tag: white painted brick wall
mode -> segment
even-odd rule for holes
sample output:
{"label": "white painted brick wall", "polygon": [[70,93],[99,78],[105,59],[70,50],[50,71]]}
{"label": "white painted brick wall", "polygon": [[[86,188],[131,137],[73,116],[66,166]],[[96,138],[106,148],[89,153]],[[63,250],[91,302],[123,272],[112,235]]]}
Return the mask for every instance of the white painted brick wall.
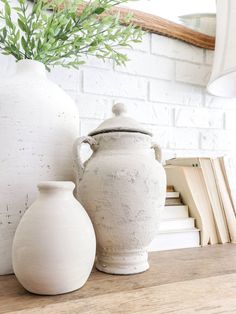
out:
{"label": "white painted brick wall", "polygon": [[181,82],[204,86],[204,88],[209,80],[211,67],[207,65],[199,64],[194,64],[187,62],[181,61],[177,61],[176,64],[176,80]]}
{"label": "white painted brick wall", "polygon": [[214,56],[214,51],[208,50],[206,50],[205,53],[205,63],[208,65],[212,65]]}
{"label": "white painted brick wall", "polygon": [[200,145],[201,149],[206,150],[204,149],[211,150],[235,150],[235,134],[232,132],[225,130],[220,130],[222,131],[216,130],[206,130],[201,136],[201,141]]}
{"label": "white painted brick wall", "polygon": [[122,73],[117,73],[113,71],[107,71],[95,69],[83,69],[83,92],[88,93],[102,95],[114,96],[119,97],[124,97],[136,99],[146,99],[147,95],[147,87],[148,81],[145,79],[136,75],[132,76],[127,75]]}
{"label": "white painted brick wall", "polygon": [[151,50],[153,54],[159,55],[171,58],[171,59],[175,59],[187,61],[194,62],[202,64],[204,59],[204,50],[188,44],[178,40],[176,40],[166,37],[154,34],[152,34],[152,43]]}
{"label": "white painted brick wall", "polygon": [[[215,156],[234,151],[236,152],[236,99],[224,99],[211,96],[206,93],[205,88],[210,75],[214,52],[204,50],[173,39],[152,34],[147,34],[141,44],[135,44],[134,49],[127,52],[131,61],[125,67],[117,67],[110,61],[105,63],[90,56],[86,65],[82,66],[79,71],[56,68],[48,75],[72,96],[78,105],[81,119],[81,135],[85,135],[100,124],[103,120],[111,115],[111,107],[117,101],[126,103],[128,114],[137,119],[148,129],[152,131],[154,135],[153,139],[163,147],[164,155],[167,159],[176,156]],[[0,71],[1,77],[7,76],[14,73],[15,66],[11,58],[0,56]]]}
{"label": "white painted brick wall", "polygon": [[175,81],[157,80],[150,80],[149,99],[154,102],[163,102],[169,104],[176,104],[190,106],[196,106],[198,107],[202,105],[203,101],[203,89],[200,87],[188,84],[179,83]]}
{"label": "white painted brick wall", "polygon": [[176,127],[202,128],[211,128],[222,129],[224,125],[224,112],[220,110],[211,110],[209,115],[209,109],[203,108],[176,108],[175,111],[175,117],[174,122]]}
{"label": "white painted brick wall", "polygon": [[[225,115],[225,128],[231,130],[236,130],[236,111],[234,110],[230,110],[232,111],[227,111]],[[236,142],[236,139],[235,140]]]}
{"label": "white painted brick wall", "polygon": [[130,60],[125,67],[116,66],[115,68],[117,71],[121,71],[127,73],[138,76],[142,76],[152,78],[150,77],[170,80],[174,79],[174,69],[175,65],[174,60],[164,57],[145,53],[136,51],[128,51],[127,54]]}

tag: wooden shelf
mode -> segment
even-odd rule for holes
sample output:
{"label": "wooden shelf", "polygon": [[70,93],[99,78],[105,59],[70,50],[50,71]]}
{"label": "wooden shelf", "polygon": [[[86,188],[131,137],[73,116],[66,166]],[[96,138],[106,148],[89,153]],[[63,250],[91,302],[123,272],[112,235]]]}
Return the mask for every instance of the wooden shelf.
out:
{"label": "wooden shelf", "polygon": [[[136,10],[131,9],[122,7],[115,7],[106,13],[102,14],[102,16],[109,14],[115,14],[119,13],[121,23],[126,24],[124,18],[130,11],[133,15],[132,22],[136,25],[140,27],[144,30],[153,33],[158,34],[180,40],[198,47],[207,49],[214,50],[215,46],[215,37],[210,36],[196,31],[184,26],[165,19],[155,15],[150,14]],[[79,5],[78,10],[78,15],[84,9],[84,5]]]}
{"label": "wooden shelf", "polygon": [[101,314],[116,313],[124,314],[129,313],[164,313],[187,314],[196,313],[200,314],[226,313],[235,313],[236,305],[236,245],[230,244],[226,245],[217,245],[209,247],[150,253],[150,270],[142,274],[127,276],[117,276],[104,274],[94,270],[87,283],[83,288],[72,293],[58,296],[39,296],[28,293],[18,283],[13,275],[0,277],[0,313],[24,314],[29,313],[41,314],[48,313],[58,314],[97,313]]}
{"label": "wooden shelf", "polygon": [[139,26],[144,30],[153,33],[177,39],[196,46],[207,49],[214,50],[215,46],[215,37],[214,37],[198,32],[183,25],[175,23],[155,15],[150,14],[135,10],[126,9],[125,8],[118,7],[112,10],[115,14],[118,10],[120,12],[121,20],[122,22],[124,17],[130,10],[133,14],[133,20],[132,18],[133,23]]}

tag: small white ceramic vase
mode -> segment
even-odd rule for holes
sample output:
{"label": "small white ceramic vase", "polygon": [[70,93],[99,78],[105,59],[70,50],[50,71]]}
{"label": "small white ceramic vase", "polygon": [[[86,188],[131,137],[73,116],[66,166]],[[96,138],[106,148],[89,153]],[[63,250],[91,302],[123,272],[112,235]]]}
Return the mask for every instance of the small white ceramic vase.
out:
{"label": "small white ceramic vase", "polygon": [[70,182],[49,181],[40,183],[38,186],[40,193],[38,199],[35,201],[24,215],[17,228],[13,242],[12,258],[13,260],[13,267],[16,277],[25,289],[33,293],[47,295],[55,295],[69,292],[81,288],[87,280],[94,264],[96,243],[94,230],[91,222],[85,210],[73,196],[74,183]]}
{"label": "small white ceramic vase", "polygon": [[30,60],[22,60],[17,63],[15,75],[5,79],[0,78],[0,174],[0,275],[12,273],[11,249],[13,237],[17,226],[23,214],[36,198],[37,194],[36,186],[38,182],[51,180],[62,181],[73,181],[72,158],[71,148],[75,140],[79,135],[79,116],[77,107],[69,95],[47,77],[45,67],[41,62]]}
{"label": "small white ceramic vase", "polygon": [[[95,228],[97,240],[97,252],[96,267],[101,271],[114,274],[133,274],[145,271],[149,268],[147,248],[157,234],[161,211],[164,207],[166,186],[166,178],[164,169],[160,162],[160,149],[158,145],[153,144],[151,134],[136,121],[125,116],[125,109],[122,104],[118,104],[113,107],[115,117],[105,121],[96,129],[89,134],[90,136],[79,138],[74,145],[77,168],[78,198],[89,214]],[[83,164],[80,157],[80,150],[82,143],[88,143],[93,151],[92,156]]]}

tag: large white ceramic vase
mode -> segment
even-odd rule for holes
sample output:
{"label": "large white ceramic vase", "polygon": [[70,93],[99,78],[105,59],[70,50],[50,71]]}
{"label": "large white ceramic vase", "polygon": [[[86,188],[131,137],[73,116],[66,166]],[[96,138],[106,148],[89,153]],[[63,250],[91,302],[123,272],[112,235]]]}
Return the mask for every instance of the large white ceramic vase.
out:
{"label": "large white ceramic vase", "polygon": [[7,274],[12,272],[11,251],[13,236],[22,215],[35,199],[37,190],[36,186],[39,181],[46,180],[73,180],[71,146],[78,134],[79,128],[79,120],[77,108],[72,99],[59,87],[47,78],[45,67],[42,63],[31,60],[23,60],[17,63],[17,70],[15,75],[0,82],[0,200],[0,274]]}
{"label": "large white ceramic vase", "polygon": [[20,282],[28,291],[39,294],[54,295],[69,292],[78,289],[84,285],[88,278],[94,262],[96,245],[95,236],[92,224],[85,210],[75,198],[72,193],[75,184],[71,182],[52,182],[43,182],[38,185],[40,193],[38,198],[30,207],[24,215],[19,224],[16,231],[13,243],[13,265],[16,276]]}

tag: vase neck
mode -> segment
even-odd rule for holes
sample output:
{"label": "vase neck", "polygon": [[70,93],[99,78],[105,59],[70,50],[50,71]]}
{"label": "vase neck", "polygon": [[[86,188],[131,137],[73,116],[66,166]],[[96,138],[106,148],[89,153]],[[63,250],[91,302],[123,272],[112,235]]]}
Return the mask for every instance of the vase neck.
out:
{"label": "vase neck", "polygon": [[26,59],[24,59],[17,62],[17,68],[16,73],[19,74],[30,74],[35,76],[46,77],[46,72],[45,65],[42,63],[38,61]]}
{"label": "vase neck", "polygon": [[75,187],[75,185],[73,182],[67,181],[46,181],[38,184],[38,188],[41,196],[47,196],[66,197],[71,196],[73,191]]}

